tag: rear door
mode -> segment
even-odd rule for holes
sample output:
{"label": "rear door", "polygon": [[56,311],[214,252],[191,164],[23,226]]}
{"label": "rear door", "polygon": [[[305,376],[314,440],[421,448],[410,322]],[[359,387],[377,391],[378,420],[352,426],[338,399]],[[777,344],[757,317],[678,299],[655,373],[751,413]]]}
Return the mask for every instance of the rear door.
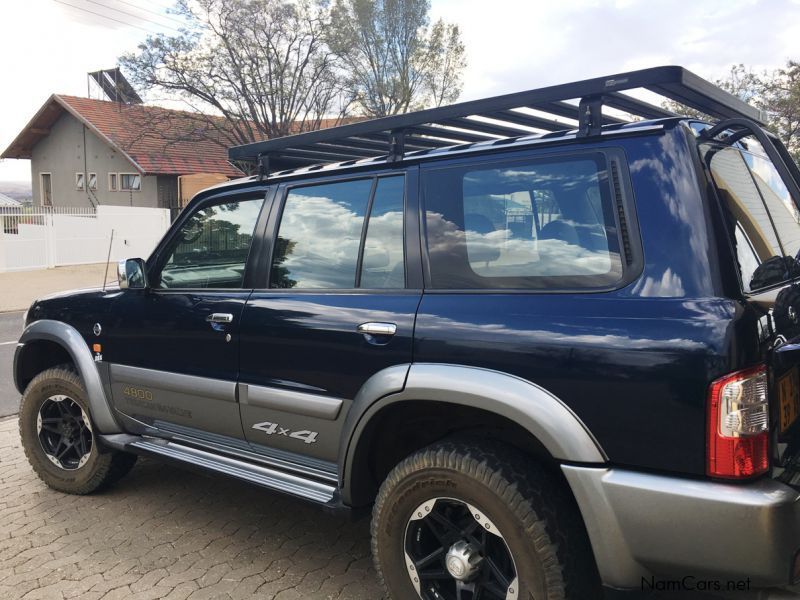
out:
{"label": "rear door", "polygon": [[740,287],[755,315],[754,337],[758,337],[758,348],[753,350],[751,362],[767,360],[771,368],[770,402],[772,411],[774,461],[779,476],[800,481],[800,262],[800,211],[776,167],[758,140],[748,137],[741,144],[731,145],[704,143],[700,148],[720,200],[724,223],[736,263]]}
{"label": "rear door", "polygon": [[284,186],[278,192],[279,203],[270,220],[267,239],[273,240],[268,272],[260,289],[255,289],[245,306],[242,322],[239,396],[244,434],[255,451],[276,457],[303,455],[323,470],[335,472],[341,425],[357,392],[371,376],[386,368],[411,363],[414,320],[421,293],[421,275],[416,198],[416,170]]}

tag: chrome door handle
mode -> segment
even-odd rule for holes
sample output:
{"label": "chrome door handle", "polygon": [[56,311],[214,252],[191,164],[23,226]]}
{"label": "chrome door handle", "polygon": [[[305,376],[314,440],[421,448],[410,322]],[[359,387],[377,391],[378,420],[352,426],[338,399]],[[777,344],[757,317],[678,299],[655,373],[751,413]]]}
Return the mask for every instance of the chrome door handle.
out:
{"label": "chrome door handle", "polygon": [[229,313],[212,313],[206,317],[206,321],[210,323],[227,324],[231,323],[233,320],[233,315]]}
{"label": "chrome door handle", "polygon": [[397,328],[395,323],[369,322],[358,325],[357,330],[359,333],[373,335],[394,336]]}

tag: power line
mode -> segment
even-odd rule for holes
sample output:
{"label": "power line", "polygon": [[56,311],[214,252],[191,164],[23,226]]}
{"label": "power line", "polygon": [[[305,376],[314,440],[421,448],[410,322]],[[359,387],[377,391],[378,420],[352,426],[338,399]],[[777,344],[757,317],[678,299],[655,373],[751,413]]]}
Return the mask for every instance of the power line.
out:
{"label": "power line", "polygon": [[113,21],[129,27],[132,27],[143,31],[147,33],[154,33],[149,30],[130,23],[125,22],[103,14],[81,7],[70,4],[61,0],[52,0],[52,1],[77,10],[81,11]]}
{"label": "power line", "polygon": [[141,0],[151,5],[163,9],[167,9],[172,7],[175,5],[175,1],[167,0],[167,5],[161,4],[161,3],[154,0]]}
{"label": "power line", "polygon": [[179,30],[171,26],[162,24],[142,17],[133,13],[120,9],[110,6],[104,4],[96,0],[84,0],[84,1],[100,6],[100,7],[115,11],[120,13],[140,20],[161,27],[165,28],[170,29],[179,33]]}
{"label": "power line", "polygon": [[138,10],[144,11],[157,16],[161,18],[170,20],[180,25],[186,25],[181,21],[164,14],[146,8],[124,0],[117,0],[117,2],[130,6]]}

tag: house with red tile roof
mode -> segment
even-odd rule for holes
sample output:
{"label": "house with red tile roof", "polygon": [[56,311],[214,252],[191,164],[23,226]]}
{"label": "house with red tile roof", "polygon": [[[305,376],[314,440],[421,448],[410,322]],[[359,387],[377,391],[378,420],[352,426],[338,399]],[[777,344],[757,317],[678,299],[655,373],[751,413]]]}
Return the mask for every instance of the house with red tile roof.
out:
{"label": "house with red tile roof", "polygon": [[31,160],[33,205],[84,207],[112,205],[172,208],[181,206],[186,200],[186,191],[179,188],[191,183],[196,192],[198,181],[204,186],[244,175],[227,161],[227,142],[220,128],[209,124],[209,118],[191,113],[140,104],[131,104],[53,94],[0,157]]}

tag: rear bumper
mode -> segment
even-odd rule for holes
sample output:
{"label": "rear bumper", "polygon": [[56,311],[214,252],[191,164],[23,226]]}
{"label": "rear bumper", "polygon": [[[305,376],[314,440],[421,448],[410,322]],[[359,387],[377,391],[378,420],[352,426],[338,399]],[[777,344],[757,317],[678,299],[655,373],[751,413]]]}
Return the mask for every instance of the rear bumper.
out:
{"label": "rear bumper", "polygon": [[673,581],[700,577],[724,582],[749,580],[747,585],[753,587],[788,585],[795,554],[800,548],[800,492],[776,481],[765,479],[749,484],[737,485],[655,475],[619,469],[588,468],[564,465],[562,469],[571,487],[584,518],[603,582],[606,586],[641,589],[651,581]]}

